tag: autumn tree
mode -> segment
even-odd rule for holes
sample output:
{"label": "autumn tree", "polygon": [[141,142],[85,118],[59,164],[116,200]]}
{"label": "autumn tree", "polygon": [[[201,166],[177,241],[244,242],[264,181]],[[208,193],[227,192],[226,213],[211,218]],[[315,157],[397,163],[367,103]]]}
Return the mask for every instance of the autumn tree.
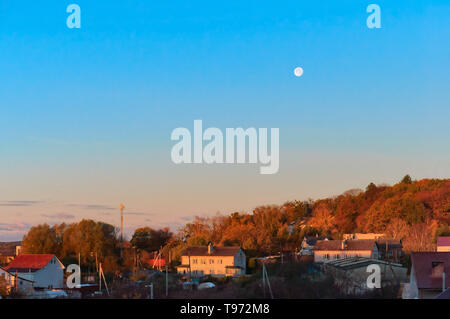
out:
{"label": "autumn tree", "polygon": [[47,224],[32,227],[24,237],[22,243],[22,248],[24,253],[33,254],[54,254],[61,258],[62,238],[61,239],[62,232],[57,232],[57,228],[51,227]]}
{"label": "autumn tree", "polygon": [[114,226],[99,222],[87,219],[85,219],[77,223],[70,224],[64,232],[63,243],[63,254],[67,257],[77,258],[80,253],[82,264],[91,264],[96,260],[101,261],[108,256],[112,256],[116,253],[116,249],[118,245],[117,232]]}
{"label": "autumn tree", "polygon": [[419,251],[417,252],[426,251],[435,251],[435,245],[433,241],[433,237],[434,236],[430,235],[435,233],[437,226],[436,221],[427,220],[429,221],[411,226],[405,239],[403,242],[403,247],[405,251]]}
{"label": "autumn tree", "polygon": [[144,250],[148,252],[159,250],[163,246],[171,239],[173,235],[168,228],[161,229],[155,230],[149,227],[137,228],[134,233],[130,242],[133,246],[140,250]]}

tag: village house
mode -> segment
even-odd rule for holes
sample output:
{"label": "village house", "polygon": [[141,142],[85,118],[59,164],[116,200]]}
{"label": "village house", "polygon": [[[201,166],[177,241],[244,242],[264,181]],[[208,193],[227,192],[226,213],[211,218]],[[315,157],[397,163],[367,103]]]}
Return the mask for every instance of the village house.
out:
{"label": "village house", "polygon": [[398,263],[402,261],[404,254],[402,248],[402,244],[400,240],[394,239],[390,239],[382,238],[376,240],[376,244],[379,252],[378,259],[391,262]]}
{"label": "village house", "polygon": [[335,279],[335,285],[341,289],[341,292],[350,295],[361,295],[371,290],[367,285],[368,274],[367,270],[370,265],[377,265],[380,267],[381,283],[381,287],[385,287],[391,285],[398,285],[407,280],[407,268],[402,266],[401,264],[391,263],[381,260],[373,259],[362,257],[352,257],[354,258],[337,259],[328,262],[324,264],[324,273],[329,274]]}
{"label": "village house", "polygon": [[4,268],[7,272],[16,274],[21,278],[29,280],[34,282],[34,289],[59,289],[63,288],[64,266],[54,254],[21,254],[14,259],[8,266]]}
{"label": "village house", "polygon": [[314,253],[314,247],[317,242],[318,241],[325,240],[329,240],[330,238],[324,236],[320,236],[320,237],[316,235],[317,236],[305,236],[301,244],[301,249],[300,251],[301,255],[313,255]]}
{"label": "village house", "polygon": [[362,240],[327,240],[317,241],[314,247],[314,263],[321,263],[328,262],[332,260],[348,258],[355,257],[364,257],[374,259],[378,259],[378,249],[375,240],[366,239]]}
{"label": "village house", "polygon": [[246,257],[244,251],[239,247],[217,247],[210,244],[207,246],[190,246],[184,250],[181,256],[181,265],[177,267],[177,272],[180,274],[193,277],[201,277],[206,275],[217,276],[238,276],[246,274]]}
{"label": "village house", "polygon": [[450,236],[439,236],[437,240],[437,252],[450,252]]}
{"label": "village house", "polygon": [[450,252],[413,252],[411,255],[411,264],[410,281],[403,294],[403,298],[408,299],[428,299],[435,298],[450,287]]}
{"label": "village house", "polygon": [[13,291],[19,292],[19,293],[27,295],[33,295],[33,282],[15,275],[14,273],[11,273],[4,269],[0,267],[0,285],[5,285],[6,291],[9,295]]}

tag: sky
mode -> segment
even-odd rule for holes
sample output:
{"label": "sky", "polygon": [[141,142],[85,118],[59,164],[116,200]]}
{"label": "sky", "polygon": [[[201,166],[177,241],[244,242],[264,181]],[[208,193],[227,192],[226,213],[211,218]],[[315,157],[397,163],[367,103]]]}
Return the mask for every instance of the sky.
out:
{"label": "sky", "polygon": [[[0,0],[0,240],[20,240],[30,227],[42,223],[75,222],[87,217],[119,226],[119,203],[125,203],[125,229],[128,237],[139,226],[161,227],[170,226],[173,231],[196,216],[248,212],[258,205],[281,204],[288,200],[334,196],[352,188],[365,188],[370,182],[394,184],[408,173],[414,178],[448,178],[450,174],[450,89],[450,3],[446,1],[330,1],[163,1],[45,0],[33,3],[21,0]],[[175,142],[169,139],[174,128],[185,127],[191,130],[196,119],[202,119],[204,128],[280,128],[280,168],[276,175],[260,175],[259,164],[173,164],[170,154]],[[366,8],[373,2],[381,7],[381,29],[368,29]],[[73,3],[81,7],[81,29],[69,29],[66,24],[68,5]],[[295,67],[303,67],[301,78],[294,75]]]}

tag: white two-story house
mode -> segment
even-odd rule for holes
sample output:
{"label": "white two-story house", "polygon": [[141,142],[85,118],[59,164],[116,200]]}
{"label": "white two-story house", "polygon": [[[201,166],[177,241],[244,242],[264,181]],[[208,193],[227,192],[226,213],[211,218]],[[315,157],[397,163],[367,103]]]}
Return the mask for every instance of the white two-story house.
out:
{"label": "white two-story house", "polygon": [[34,289],[61,289],[64,285],[63,279],[64,275],[64,266],[54,254],[20,254],[4,269],[10,273],[15,274],[19,277],[33,282]]}
{"label": "white two-story house", "polygon": [[216,247],[211,244],[207,246],[190,246],[181,254],[181,265],[177,267],[178,274],[194,277],[200,277],[205,275],[218,276],[237,276],[244,275],[246,271],[246,257],[244,251],[239,247]]}

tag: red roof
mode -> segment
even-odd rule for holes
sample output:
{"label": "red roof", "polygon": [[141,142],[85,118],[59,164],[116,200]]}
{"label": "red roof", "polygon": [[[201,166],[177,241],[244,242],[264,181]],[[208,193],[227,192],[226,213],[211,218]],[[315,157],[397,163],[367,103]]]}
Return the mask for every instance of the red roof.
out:
{"label": "red roof", "polygon": [[440,236],[439,238],[438,236],[437,245],[439,247],[446,246],[450,246],[450,236]]}
{"label": "red roof", "polygon": [[9,264],[4,269],[10,272],[34,272],[39,270],[46,266],[55,255],[51,254],[20,254]]}
{"label": "red roof", "polygon": [[[433,264],[443,263],[443,270],[446,274],[450,274],[450,252],[412,252],[411,255],[412,266],[414,270],[414,275],[419,289],[438,289],[442,288],[442,274],[437,274],[433,275]],[[446,276],[446,287],[450,287],[450,276]]]}
{"label": "red roof", "polygon": [[165,260],[161,258],[157,259],[155,259],[151,258],[144,261],[150,266],[160,267],[164,267],[166,264]]}

